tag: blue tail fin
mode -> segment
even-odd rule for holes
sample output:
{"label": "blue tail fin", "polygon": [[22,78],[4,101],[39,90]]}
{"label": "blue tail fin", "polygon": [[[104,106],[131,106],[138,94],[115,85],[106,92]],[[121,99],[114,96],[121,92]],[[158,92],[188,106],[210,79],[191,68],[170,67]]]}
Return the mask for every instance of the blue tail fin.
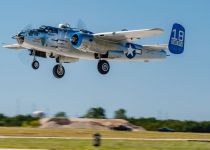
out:
{"label": "blue tail fin", "polygon": [[173,26],[170,39],[169,44],[169,51],[174,54],[180,54],[184,52],[185,38],[185,29],[182,25],[175,23]]}

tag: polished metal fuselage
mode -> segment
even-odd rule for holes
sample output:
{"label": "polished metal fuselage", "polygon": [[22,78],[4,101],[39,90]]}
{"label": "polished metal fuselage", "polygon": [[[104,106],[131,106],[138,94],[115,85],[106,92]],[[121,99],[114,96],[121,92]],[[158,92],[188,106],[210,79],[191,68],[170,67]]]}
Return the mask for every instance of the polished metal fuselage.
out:
{"label": "polished metal fuselage", "polygon": [[[71,37],[77,32],[81,32],[81,31],[73,29],[66,29],[54,28],[52,27],[54,30],[46,32],[39,31],[39,29],[35,30],[31,30],[24,33],[24,41],[21,46],[25,48],[39,51],[44,52],[45,52],[50,55],[67,57],[72,58],[90,60],[94,60],[96,59],[95,54],[107,54],[107,57],[102,57],[102,59],[110,60],[123,61],[146,61],[161,60],[165,59],[167,55],[165,51],[163,50],[148,50],[144,49],[141,45],[136,45],[139,52],[139,53],[135,54],[135,57],[129,58],[128,58],[126,54],[128,50],[129,49],[125,46],[126,42],[116,43],[118,42],[106,41],[95,38],[92,39],[92,41],[87,42],[87,46],[86,49],[82,50],[77,49],[72,46],[71,41]],[[91,34],[89,33],[84,33],[87,34]]]}

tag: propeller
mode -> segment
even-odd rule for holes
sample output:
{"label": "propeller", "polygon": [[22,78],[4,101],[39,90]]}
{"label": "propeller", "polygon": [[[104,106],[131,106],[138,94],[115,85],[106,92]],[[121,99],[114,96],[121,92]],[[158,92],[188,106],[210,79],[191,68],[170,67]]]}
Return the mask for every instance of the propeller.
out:
{"label": "propeller", "polygon": [[[22,30],[12,37],[12,39],[13,39],[17,40],[18,44],[22,44],[24,41],[24,35],[26,32],[31,30],[32,29],[32,25],[30,24],[29,24],[25,26]],[[18,52],[17,56],[21,63],[25,65],[29,65],[31,61],[32,58],[29,56],[29,52],[28,50],[24,50],[22,51],[18,51]]]}
{"label": "propeller", "polygon": [[25,32],[31,30],[32,29],[32,25],[30,24],[26,25],[21,31],[21,32]]}
{"label": "propeller", "polygon": [[89,34],[94,34],[94,33],[88,30],[86,25],[84,21],[81,19],[79,19],[77,23],[77,27],[81,32]]}
{"label": "propeller", "polygon": [[32,29],[32,25],[30,24],[29,24],[25,26],[21,31],[16,34],[17,35],[12,36],[12,39],[24,38],[23,35],[24,33]]}
{"label": "propeller", "polygon": [[18,43],[19,44],[21,44],[19,45],[23,44],[25,37],[25,33],[31,30],[32,29],[32,25],[28,24],[30,25],[27,25],[18,33],[14,36],[12,36],[12,39],[16,39]]}
{"label": "propeller", "polygon": [[33,59],[34,58],[30,57],[30,52],[27,50],[22,50],[24,51],[19,51],[17,55],[18,58],[23,65],[29,66]]}

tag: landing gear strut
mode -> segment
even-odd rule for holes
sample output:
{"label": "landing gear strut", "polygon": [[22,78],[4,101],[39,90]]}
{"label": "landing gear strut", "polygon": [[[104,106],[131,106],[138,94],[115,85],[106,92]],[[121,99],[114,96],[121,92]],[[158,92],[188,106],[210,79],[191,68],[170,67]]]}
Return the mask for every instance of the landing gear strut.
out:
{"label": "landing gear strut", "polygon": [[53,74],[56,78],[60,79],[61,78],[65,75],[65,68],[61,65],[63,64],[58,64],[54,66],[53,70]]}
{"label": "landing gear strut", "polygon": [[109,71],[110,70],[110,66],[108,62],[109,61],[103,60],[99,60],[97,68],[98,68],[99,73],[103,74],[101,75],[106,75]]}
{"label": "landing gear strut", "polygon": [[36,60],[35,55],[35,51],[33,49],[32,54],[34,57],[32,64],[32,68],[35,70],[39,69],[39,65],[40,66],[38,61]]}

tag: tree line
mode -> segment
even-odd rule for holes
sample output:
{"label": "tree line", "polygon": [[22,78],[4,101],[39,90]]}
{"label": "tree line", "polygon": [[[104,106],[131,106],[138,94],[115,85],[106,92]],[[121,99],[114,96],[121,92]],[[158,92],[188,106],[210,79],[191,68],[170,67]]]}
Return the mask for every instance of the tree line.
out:
{"label": "tree line", "polygon": [[[130,123],[137,126],[141,126],[147,130],[150,131],[157,131],[162,128],[168,128],[172,129],[177,132],[195,132],[206,133],[210,133],[210,121],[204,121],[200,122],[194,121],[186,121],[167,119],[169,120],[162,120],[154,118],[141,118],[128,117],[126,113],[127,113],[125,109],[119,109],[114,112],[114,119],[122,119],[126,120]],[[31,115],[18,115],[13,117],[9,117],[2,114],[0,114],[0,126],[15,127],[38,127],[39,125],[39,117],[35,117]],[[81,118],[105,119],[107,118],[105,109],[101,107],[93,107],[95,108],[90,108]],[[67,114],[64,112],[59,112],[54,115],[54,117],[67,117]]]}
{"label": "tree line", "polygon": [[[124,109],[119,109],[114,112],[114,119],[124,119],[136,126],[141,126],[147,130],[150,131],[157,131],[163,128],[173,129],[173,131],[180,132],[195,132],[206,133],[210,133],[210,121],[204,121],[200,122],[194,121],[185,121],[169,119],[167,120],[161,120],[154,118],[141,118],[128,117],[126,114],[126,110]],[[106,118],[105,109],[104,109],[100,107],[96,108],[93,108],[89,109],[85,115],[82,117],[87,118],[93,118],[104,119]]]}
{"label": "tree line", "polygon": [[19,115],[12,117],[5,116],[4,114],[0,114],[0,126],[13,127],[35,127],[39,126],[39,118],[33,117],[30,115]]}

